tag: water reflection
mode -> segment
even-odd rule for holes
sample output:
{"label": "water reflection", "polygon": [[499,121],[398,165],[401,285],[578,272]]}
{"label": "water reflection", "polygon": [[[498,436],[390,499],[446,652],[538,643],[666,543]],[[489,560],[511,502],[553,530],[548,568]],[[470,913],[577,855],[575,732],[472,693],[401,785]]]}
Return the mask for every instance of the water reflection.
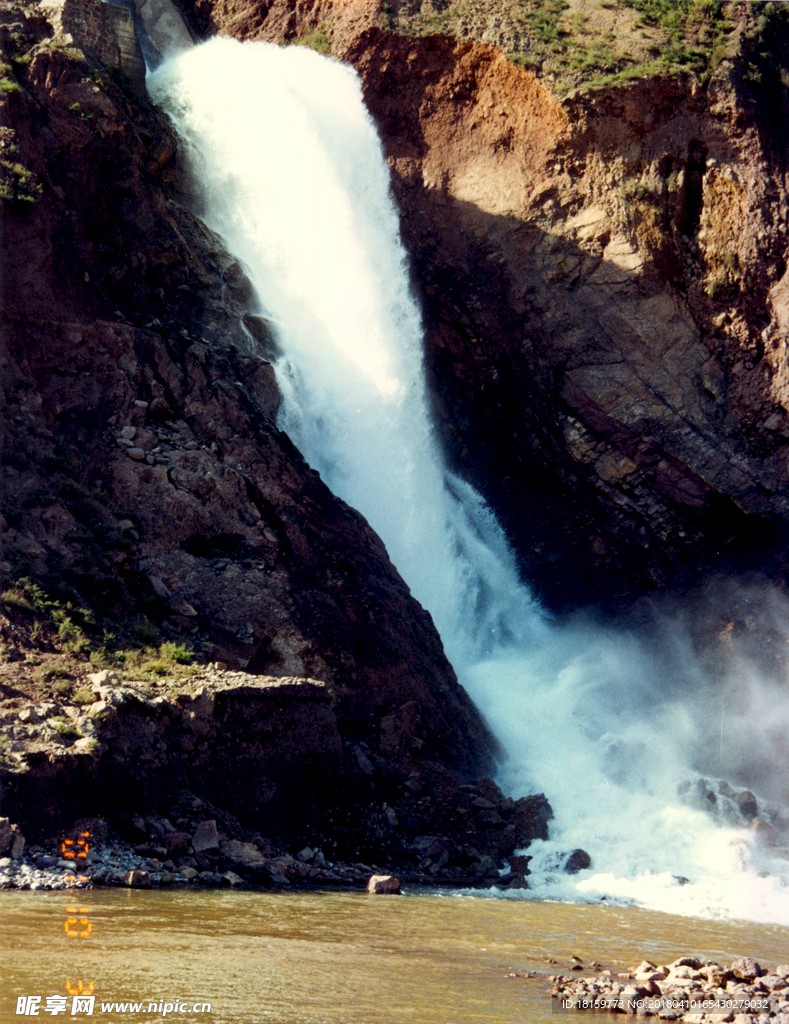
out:
{"label": "water reflection", "polygon": [[[646,957],[663,962],[691,952],[724,962],[748,953],[773,965],[785,961],[786,933],[781,927],[688,920],[625,908],[507,901],[451,896],[368,897],[355,894],[104,891],[81,892],[78,906],[67,894],[2,892],[4,955],[0,1018],[3,1023],[25,1019],[15,1014],[18,998],[38,996],[42,1012],[49,997],[72,997],[96,996],[91,1019],[121,1022],[173,1019],[190,1024],[459,1024],[517,1024],[553,1021],[546,975],[570,970],[573,955],[618,971]],[[102,1009],[102,1003],[143,1003],[138,1012]],[[211,1013],[191,1010],[210,1002]],[[89,1019],[83,1011],[67,1019]]]}

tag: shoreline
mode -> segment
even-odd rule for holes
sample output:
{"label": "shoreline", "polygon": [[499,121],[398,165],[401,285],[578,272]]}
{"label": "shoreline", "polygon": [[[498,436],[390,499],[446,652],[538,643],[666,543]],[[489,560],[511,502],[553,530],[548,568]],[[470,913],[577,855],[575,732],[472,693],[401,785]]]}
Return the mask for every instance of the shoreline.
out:
{"label": "shoreline", "polygon": [[[20,851],[17,845],[17,856],[0,856],[0,891],[61,891],[105,888],[163,889],[203,887],[255,891],[335,891],[364,892],[373,878],[394,879],[398,884],[396,889],[380,889],[385,892],[398,891],[400,883],[427,889],[445,888],[487,890],[497,887],[496,880],[461,880],[425,875],[410,868],[326,860],[322,851],[305,848],[295,855],[280,851],[263,853],[256,844],[232,839],[196,851],[190,843],[182,856],[161,860],[156,854],[166,854],[168,848],[142,843],[136,847],[116,839],[91,847],[86,838],[79,847],[80,840],[65,840],[60,847],[81,851],[73,854],[48,852],[45,845],[34,845]],[[208,820],[201,832],[217,835],[214,820]],[[173,832],[178,841],[183,842],[184,834]]]}
{"label": "shoreline", "polygon": [[[726,968],[714,961],[685,955],[665,966],[647,960],[625,972],[614,975],[608,970],[586,976],[550,975],[551,993],[557,1012],[584,1011],[619,1013],[674,1021],[746,1024],[784,1024],[789,1021],[789,963],[781,964],[770,970],[751,957],[739,958]],[[578,964],[573,970],[584,970]]]}

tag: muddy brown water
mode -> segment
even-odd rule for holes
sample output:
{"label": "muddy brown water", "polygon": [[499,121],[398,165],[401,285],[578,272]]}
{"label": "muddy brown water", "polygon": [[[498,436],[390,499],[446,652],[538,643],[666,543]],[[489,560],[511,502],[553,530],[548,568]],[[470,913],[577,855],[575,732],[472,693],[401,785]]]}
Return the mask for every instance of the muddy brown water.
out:
{"label": "muddy brown water", "polygon": [[[33,1020],[33,1014],[17,1014],[19,997],[40,996],[38,1020],[138,1022],[172,1019],[187,1024],[528,1024],[558,1020],[548,993],[548,974],[569,972],[575,955],[587,964],[595,960],[616,972],[646,959],[665,962],[691,952],[722,962],[749,954],[771,966],[789,960],[789,927],[702,921],[627,908],[447,895],[369,896],[345,893],[255,893],[92,890],[87,892],[0,892],[2,959],[0,970],[0,1023]],[[74,994],[94,995],[93,1012],[82,1002],[72,1014]],[[104,1006],[125,1001],[144,1004],[139,1009]],[[49,1015],[45,1007],[61,1005],[66,997],[65,1011]]]}

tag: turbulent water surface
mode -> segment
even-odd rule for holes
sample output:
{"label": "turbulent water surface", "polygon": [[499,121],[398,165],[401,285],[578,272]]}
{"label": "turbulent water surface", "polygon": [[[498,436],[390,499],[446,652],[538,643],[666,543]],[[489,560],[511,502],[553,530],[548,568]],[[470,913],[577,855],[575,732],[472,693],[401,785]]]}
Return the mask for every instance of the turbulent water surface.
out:
{"label": "turbulent water surface", "polygon": [[[203,193],[203,216],[245,264],[282,349],[276,370],[284,398],[282,425],[334,491],[364,514],[383,539],[393,561],[418,599],[432,614],[456,671],[510,753],[500,781],[512,795],[544,790],[556,811],[549,842],[533,844],[532,889],[522,896],[598,901],[601,897],[684,914],[789,923],[788,863],[770,848],[757,849],[742,822],[728,815],[720,778],[780,796],[779,781],[786,777],[786,700],[750,667],[730,659],[725,666],[699,666],[681,629],[666,617],[646,638],[588,626],[560,627],[548,621],[517,577],[505,538],[479,495],[444,469],[427,412],[419,311],[412,300],[386,165],[354,71],[307,50],[217,39],[166,63],[151,79],[152,92],[173,116]],[[574,847],[589,850],[593,866],[572,878],[559,869]],[[702,770],[718,797],[713,808],[697,786]],[[789,617],[776,603],[774,612],[785,624]]]}
{"label": "turbulent water surface", "polygon": [[[628,908],[501,901],[439,896],[371,897],[353,894],[94,891],[71,894],[0,892],[3,947],[0,1023],[29,1019],[15,1014],[18,997],[41,997],[39,1019],[147,1022],[172,1019],[187,1024],[526,1024],[546,1024],[556,1018],[550,1006],[548,974],[569,972],[573,955],[615,971],[638,964],[645,955],[659,962],[669,962],[690,951],[726,963],[748,951],[772,966],[785,959],[786,939],[780,927],[690,920]],[[92,1015],[71,1016],[72,994],[81,991],[95,997]],[[67,1012],[52,1018],[44,1012],[47,996],[67,998]],[[168,1003],[180,1009],[162,1012]],[[135,1013],[128,1003],[143,1004]]]}

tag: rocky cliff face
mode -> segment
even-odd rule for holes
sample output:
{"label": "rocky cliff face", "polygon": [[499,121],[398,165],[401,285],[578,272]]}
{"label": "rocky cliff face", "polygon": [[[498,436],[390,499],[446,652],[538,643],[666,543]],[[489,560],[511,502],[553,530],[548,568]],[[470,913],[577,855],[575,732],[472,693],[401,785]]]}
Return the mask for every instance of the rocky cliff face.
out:
{"label": "rocky cliff face", "polygon": [[[756,32],[748,5],[729,5],[737,45],[707,80],[670,73],[558,98],[534,75],[490,46],[443,36],[409,37],[387,31],[376,3],[278,0],[255,4],[181,0],[196,29],[328,48],[357,67],[386,149],[425,320],[427,363],[447,457],[492,501],[515,546],[526,575],[554,607],[630,595],[692,572],[771,553],[773,574],[782,580],[789,491],[786,356],[786,84],[789,65],[784,16]],[[0,8],[0,194],[4,209],[4,290],[0,388],[0,572],[11,601],[0,626],[10,669],[1,675],[9,713],[47,676],[45,659],[68,644],[76,686],[87,673],[87,652],[109,659],[119,644],[185,641],[198,657],[246,668],[253,676],[317,679],[326,690],[299,689],[296,696],[333,778],[316,802],[357,816],[374,807],[392,851],[392,792],[421,833],[452,831],[440,816],[457,797],[458,781],[491,765],[489,736],[448,666],[429,616],[414,603],[367,523],[331,495],[276,426],[277,394],[267,354],[273,346],[241,268],[190,211],[194,203],[178,167],[176,142],[160,115],[91,57],[57,37],[41,10],[6,1]],[[5,802],[24,811],[42,779],[46,798],[78,776],[80,794],[110,797],[118,777],[101,747],[63,761],[37,736],[18,736],[4,754]],[[177,701],[123,763],[150,762],[135,775],[142,799],[182,784],[189,757],[171,757],[171,728],[190,741]],[[211,801],[221,787],[206,766],[219,742],[225,697],[212,704],[197,785]],[[487,828],[510,837],[488,847],[500,854],[518,829],[496,793]],[[438,795],[415,811],[405,791],[416,771],[432,778]]]}
{"label": "rocky cliff face", "polygon": [[752,5],[728,4],[729,55],[704,82],[690,74],[664,74],[557,98],[533,75],[491,47],[441,36],[413,38],[384,31],[374,5],[295,4],[281,0],[247,9],[221,2],[196,5],[198,25],[248,38],[324,43],[356,66],[383,139],[425,316],[428,360],[438,416],[450,458],[492,501],[514,543],[526,575],[549,603],[557,607],[627,595],[746,559],[752,565],[769,550],[773,575],[783,581],[787,505],[786,434],[789,429],[785,375],[786,133],[780,122],[787,105],[787,27],[782,16],[758,23]]}
{"label": "rocky cliff face", "polygon": [[[491,765],[491,741],[477,712],[458,685],[429,616],[415,603],[366,521],[332,495],[275,425],[278,396],[265,348],[272,345],[242,270],[185,205],[173,136],[159,113],[76,47],[53,39],[53,27],[37,10],[9,2],[0,8],[0,45],[5,63],[0,98],[4,247],[0,390],[0,589],[10,594],[19,578],[34,580],[40,599],[2,621],[3,653],[14,669],[2,678],[3,696],[11,704],[47,674],[47,662],[67,648],[76,677],[90,669],[86,658],[118,660],[118,648],[171,640],[187,645],[198,658],[240,666],[259,675],[312,677],[332,689],[333,750],[339,764],[360,741],[384,758],[395,778],[407,777],[417,760],[468,779]],[[18,781],[40,754],[21,736],[18,747],[3,751],[16,818],[24,813]],[[53,792],[42,790],[42,798],[26,806],[29,820],[45,810]],[[341,800],[342,771],[334,775],[334,799]],[[139,766],[132,755],[123,763],[133,776]]]}
{"label": "rocky cliff face", "polygon": [[[417,701],[389,717],[384,727],[389,741],[377,746],[357,733],[350,741],[335,688],[317,680],[217,670],[213,667],[174,681],[161,679],[155,685],[123,684],[111,671],[94,672],[72,697],[42,702],[0,701],[0,722],[16,747],[25,748],[26,771],[4,772],[3,808],[9,817],[21,823],[27,842],[46,842],[68,833],[74,821],[104,815],[121,836],[137,844],[146,836],[156,843],[157,828],[148,835],[138,816],[150,824],[151,813],[168,815],[171,823],[202,808],[189,830],[208,817],[219,821],[226,836],[242,842],[255,837],[259,847],[297,852],[305,847],[321,850],[334,861],[392,864],[424,880],[487,885],[499,880],[498,863],[534,838],[546,838],[550,808],[543,796],[507,799],[489,778],[465,783],[433,757],[404,758],[396,743],[403,730],[419,730]],[[525,864],[522,859],[512,881],[522,887]]]}

